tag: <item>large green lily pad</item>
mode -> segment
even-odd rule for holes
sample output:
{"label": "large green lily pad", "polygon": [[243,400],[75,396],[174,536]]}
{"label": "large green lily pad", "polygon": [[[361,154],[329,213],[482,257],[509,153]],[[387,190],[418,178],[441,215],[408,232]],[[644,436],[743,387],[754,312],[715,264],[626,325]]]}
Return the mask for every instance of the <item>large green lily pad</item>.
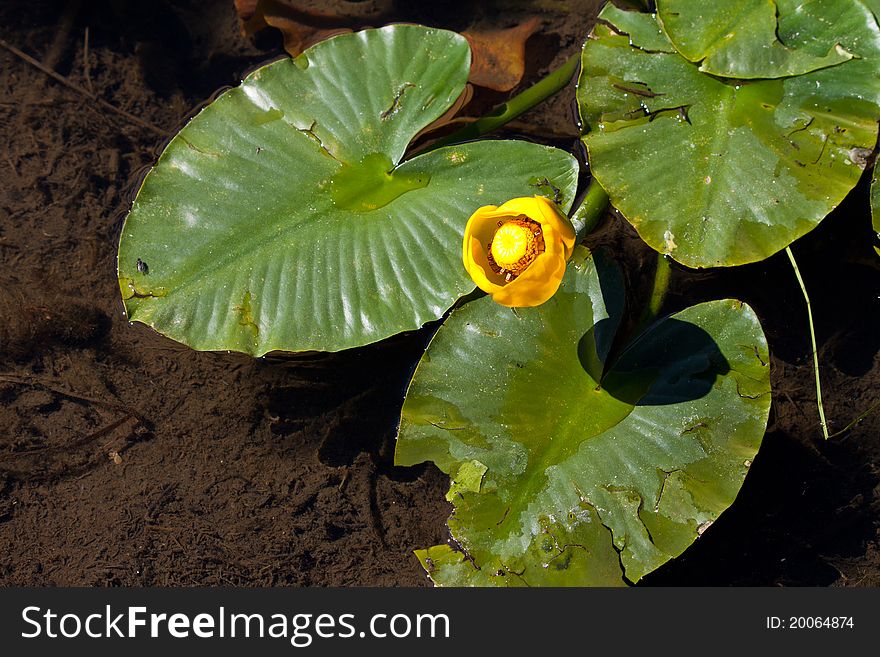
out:
{"label": "large green lily pad", "polygon": [[613,364],[607,361],[624,302],[621,272],[600,254],[595,259],[582,247],[577,248],[558,293],[541,307],[511,310],[484,298],[455,310],[437,333],[416,371],[403,407],[395,461],[404,466],[431,460],[452,478],[449,498],[455,506],[447,525],[461,550],[442,544],[416,553],[432,579],[439,585],[620,585],[635,581],[683,551],[733,502],[762,440],[770,404],[769,363],[766,341],[754,312],[740,301],[726,300],[700,304],[657,322],[632,343]]}
{"label": "large green lily pad", "polygon": [[258,355],[271,351],[339,350],[370,343],[438,318],[461,296],[474,288],[460,262],[462,233],[468,217],[477,207],[527,195],[556,196],[566,210],[573,199],[577,175],[576,160],[562,151],[525,142],[484,141],[439,149],[401,162],[410,139],[449,108],[466,84],[470,59],[468,43],[456,33],[410,25],[398,25],[339,36],[318,44],[297,57],[263,66],[201,111],[169,144],[141,188],[123,227],[118,262],[120,285],[129,316],[197,349],[231,349]]}
{"label": "large green lily pad", "polygon": [[652,15],[621,11],[609,3],[600,15],[603,20],[585,44],[578,93],[581,117],[590,131],[584,136],[593,172],[616,206],[651,247],[691,267],[728,266],[763,260],[814,228],[856,184],[875,145],[880,114],[880,30],[875,21],[861,26],[862,31],[840,37],[859,58],[796,77],[750,82],[716,78],[678,54]]}
{"label": "large green lily pad", "polygon": [[701,71],[720,76],[744,79],[773,78],[802,74],[851,60],[854,55],[844,44],[854,38],[860,49],[866,45],[858,41],[869,37],[874,18],[858,0],[726,0],[722,2],[706,2],[702,0],[657,0],[657,17],[665,32],[678,51],[690,61],[699,63]]}

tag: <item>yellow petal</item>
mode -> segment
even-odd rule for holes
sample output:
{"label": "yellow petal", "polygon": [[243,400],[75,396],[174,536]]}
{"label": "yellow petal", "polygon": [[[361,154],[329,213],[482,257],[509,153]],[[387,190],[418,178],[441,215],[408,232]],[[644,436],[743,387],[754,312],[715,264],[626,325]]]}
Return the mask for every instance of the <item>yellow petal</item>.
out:
{"label": "yellow petal", "polygon": [[540,196],[534,198],[536,199],[538,208],[544,220],[536,219],[544,226],[551,226],[560,236],[565,247],[565,258],[570,258],[574,248],[576,236],[573,226],[568,218],[560,212],[557,206],[547,198]]}
{"label": "yellow petal", "polygon": [[482,243],[476,237],[470,237],[469,240],[471,244],[470,248],[472,255],[471,259],[465,262],[465,267],[477,287],[490,294],[495,293],[503,287],[504,283],[503,277],[493,271],[489,263]]}
{"label": "yellow petal", "polygon": [[542,197],[521,197],[509,200],[498,207],[497,213],[505,215],[515,216],[519,214],[523,214],[536,221],[541,221],[542,215],[539,203],[537,199]]}
{"label": "yellow petal", "polygon": [[473,213],[467,222],[463,244],[463,265],[477,287],[490,294],[500,288],[504,278],[494,272],[490,266],[485,249],[492,236],[497,225],[497,220],[494,215],[496,206],[483,206]]}
{"label": "yellow petal", "polygon": [[540,305],[550,299],[558,289],[565,271],[566,261],[560,250],[554,254],[546,252],[537,258],[524,273],[498,290],[491,293],[494,301],[502,305],[514,307],[528,307]]}

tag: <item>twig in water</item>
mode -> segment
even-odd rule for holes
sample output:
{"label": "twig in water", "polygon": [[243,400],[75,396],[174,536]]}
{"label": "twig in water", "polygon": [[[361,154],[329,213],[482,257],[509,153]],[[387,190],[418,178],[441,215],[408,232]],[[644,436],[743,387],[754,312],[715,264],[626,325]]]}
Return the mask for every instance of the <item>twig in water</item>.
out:
{"label": "twig in water", "polygon": [[71,81],[19,49],[0,38],[0,47],[2,47],[63,85],[93,101],[99,106],[124,118],[128,121],[161,136],[166,136],[166,131],[130,113],[115,106]]}
{"label": "twig in water", "polygon": [[90,72],[89,45],[89,27],[86,26],[84,34],[83,62],[84,76],[89,92],[94,96],[94,90],[91,79]]}
{"label": "twig in water", "polygon": [[128,416],[134,417],[142,425],[149,426],[150,422],[145,416],[121,402],[117,403],[82,395],[66,389],[51,382],[44,381],[32,376],[25,376],[9,373],[0,373],[0,382],[4,382],[31,387],[38,387],[76,401],[80,401],[123,413]]}

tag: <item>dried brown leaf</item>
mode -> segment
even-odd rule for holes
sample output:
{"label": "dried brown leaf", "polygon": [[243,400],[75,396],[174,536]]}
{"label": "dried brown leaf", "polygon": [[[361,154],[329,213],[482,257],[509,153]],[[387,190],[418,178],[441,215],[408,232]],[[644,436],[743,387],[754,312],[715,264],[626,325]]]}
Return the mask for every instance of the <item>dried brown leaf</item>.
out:
{"label": "dried brown leaf", "polygon": [[285,50],[292,56],[296,56],[311,45],[337,34],[350,32],[354,29],[364,27],[369,23],[381,20],[390,8],[390,0],[366,4],[361,8],[359,3],[347,8],[345,14],[333,12],[317,3],[306,0],[235,0],[235,7],[241,21],[242,34],[250,36],[267,27],[277,28],[282,34]]}
{"label": "dried brown leaf", "polygon": [[514,27],[500,30],[474,30],[462,32],[470,44],[472,52],[472,62],[469,80],[476,85],[504,92],[509,91],[518,85],[525,71],[525,43],[540,27],[541,21],[537,16],[532,18]]}

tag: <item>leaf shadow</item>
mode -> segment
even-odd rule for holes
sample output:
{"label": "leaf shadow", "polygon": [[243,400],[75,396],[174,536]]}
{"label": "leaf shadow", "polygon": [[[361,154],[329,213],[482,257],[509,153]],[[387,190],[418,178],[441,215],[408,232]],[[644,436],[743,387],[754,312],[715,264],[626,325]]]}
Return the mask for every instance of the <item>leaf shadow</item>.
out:
{"label": "leaf shadow", "polygon": [[710,393],[718,378],[730,373],[730,365],[711,335],[695,324],[669,317],[657,321],[626,348],[611,368],[606,371],[600,354],[607,353],[607,345],[612,341],[617,323],[614,318],[607,318],[599,321],[580,338],[578,345],[578,357],[583,368],[607,392],[617,399],[634,406],[659,406],[676,404],[700,399]]}

